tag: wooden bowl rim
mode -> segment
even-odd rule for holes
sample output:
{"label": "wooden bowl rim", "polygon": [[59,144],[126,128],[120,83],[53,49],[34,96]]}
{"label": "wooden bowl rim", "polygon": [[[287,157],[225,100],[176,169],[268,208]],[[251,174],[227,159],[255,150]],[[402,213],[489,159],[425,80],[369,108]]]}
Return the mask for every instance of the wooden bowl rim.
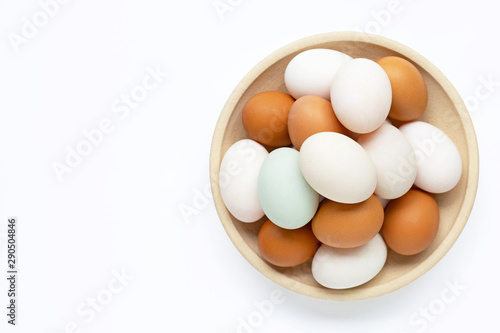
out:
{"label": "wooden bowl rim", "polygon": [[[476,136],[472,122],[466,107],[460,96],[449,80],[428,60],[410,48],[386,37],[360,32],[343,31],[319,34],[303,38],[282,47],[259,62],[239,83],[233,91],[223,108],[215,129],[212,141],[210,156],[210,168],[211,184],[214,203],[222,224],[233,243],[246,260],[269,279],[286,288],[305,295],[317,298],[333,300],[358,300],[382,295],[396,290],[412,282],[427,272],[443,258],[456,241],[466,224],[471,213],[477,191],[479,172],[479,156]],[[246,90],[262,73],[276,62],[290,54],[298,51],[317,47],[317,45],[332,42],[358,42],[372,44],[392,50],[405,56],[425,70],[439,83],[450,98],[457,110],[465,132],[469,161],[469,165],[466,188],[463,203],[458,213],[456,221],[446,236],[434,252],[409,273],[381,285],[376,285],[368,289],[359,290],[355,288],[343,290],[338,290],[338,293],[327,293],[325,288],[305,285],[271,268],[248,246],[234,224],[222,200],[218,180],[221,158],[221,146],[229,119],[236,105]]]}

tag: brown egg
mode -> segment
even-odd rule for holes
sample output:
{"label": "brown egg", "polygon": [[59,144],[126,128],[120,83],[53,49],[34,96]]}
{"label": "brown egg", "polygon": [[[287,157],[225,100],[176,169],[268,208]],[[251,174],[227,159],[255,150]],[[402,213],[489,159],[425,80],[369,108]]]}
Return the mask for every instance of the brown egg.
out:
{"label": "brown egg", "polygon": [[394,56],[387,56],[376,61],[385,71],[389,78],[392,89],[392,103],[389,114],[389,118],[402,121],[409,121],[417,119],[423,114],[426,109],[428,101],[428,96],[426,84],[420,72],[412,63],[405,59]]}
{"label": "brown egg", "polygon": [[298,229],[284,229],[267,220],[262,226],[258,235],[258,244],[261,255],[269,262],[274,265],[282,267],[290,267],[302,264],[313,256],[320,244],[312,232],[310,223]]}
{"label": "brown egg", "polygon": [[345,204],[339,203],[325,199],[311,222],[314,235],[323,243],[330,246],[340,248],[351,248],[360,246],[370,241],[381,229],[384,218],[384,211],[382,205],[374,194],[366,200],[360,203],[352,204]]}
{"label": "brown egg", "polygon": [[288,126],[287,121],[289,112],[291,107],[294,102],[294,98],[287,94],[279,91],[265,91],[255,95],[248,100],[243,109],[242,114],[242,120],[244,128],[250,138],[262,144],[275,147],[281,147],[290,145],[291,143],[288,133]]}
{"label": "brown egg", "polygon": [[438,205],[434,198],[429,194],[423,191],[416,189],[411,189],[406,194],[399,198],[392,200],[385,209],[385,218],[381,233],[387,245],[394,251],[403,255],[413,255],[422,252],[430,246],[434,239],[437,233],[439,224],[439,210]]}
{"label": "brown egg", "polygon": [[322,132],[336,132],[348,135],[348,130],[340,123],[335,114],[330,101],[317,96],[303,96],[296,100],[291,107],[288,119],[288,129],[290,138],[294,146],[298,150],[300,150],[302,144],[306,139],[314,134]]}

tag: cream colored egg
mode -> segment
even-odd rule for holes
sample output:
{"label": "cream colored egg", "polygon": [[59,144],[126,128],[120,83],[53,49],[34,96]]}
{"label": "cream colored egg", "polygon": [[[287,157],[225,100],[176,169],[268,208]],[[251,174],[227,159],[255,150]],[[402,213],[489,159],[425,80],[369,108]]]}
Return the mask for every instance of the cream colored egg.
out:
{"label": "cream colored egg", "polygon": [[341,66],[353,58],[341,52],[335,50],[318,48],[307,50],[298,54],[290,61],[285,70],[284,79],[287,89],[294,98],[297,99],[303,96],[310,95],[318,96],[328,100],[330,99],[330,88],[334,77]]}
{"label": "cream colored egg", "polygon": [[387,248],[380,234],[376,234],[374,238],[367,243],[359,247],[343,249],[339,248],[335,248],[322,244],[313,258],[312,267],[312,273],[314,278],[317,282],[325,287],[333,289],[343,289],[352,288],[363,284],[374,278],[382,270],[387,258]]}
{"label": "cream colored egg", "polygon": [[420,121],[414,121],[400,126],[400,131],[405,135],[410,142],[413,148],[413,159],[417,166],[417,175],[415,181],[415,185],[428,192],[435,193],[443,193],[448,191],[455,187],[461,178],[462,170],[462,163],[460,154],[457,148],[451,139],[440,129],[428,123]]}
{"label": "cream colored egg", "polygon": [[412,157],[413,149],[407,138],[397,128],[390,124],[384,123],[376,130],[367,134],[363,134],[359,137],[357,142],[363,147],[370,157],[375,166],[377,174],[377,185],[375,190],[375,194],[380,197],[386,199],[392,199],[397,198],[403,195],[410,189],[414,182],[417,172],[417,168],[414,160]]}
{"label": "cream colored egg", "polygon": [[376,171],[373,163],[364,149],[355,141],[345,135],[333,132],[322,132],[310,136],[302,145],[300,152],[300,168],[304,177],[311,187],[317,192],[328,199],[342,203],[357,203],[368,199],[373,193],[375,189],[377,181]]}
{"label": "cream colored egg", "polygon": [[361,58],[351,60],[345,64],[339,69],[332,82],[330,95],[332,106],[339,121],[348,129],[357,133],[368,133],[378,128],[386,119],[390,110],[392,99],[392,92],[389,79],[382,67],[372,60]]}
{"label": "cream colored egg", "polygon": [[243,222],[254,222],[265,216],[259,201],[258,190],[258,179],[260,170],[263,163],[268,154],[267,150],[261,144],[249,139],[243,139],[233,144],[226,152],[222,160],[220,168],[219,179],[220,193],[225,205],[231,214],[237,219]]}

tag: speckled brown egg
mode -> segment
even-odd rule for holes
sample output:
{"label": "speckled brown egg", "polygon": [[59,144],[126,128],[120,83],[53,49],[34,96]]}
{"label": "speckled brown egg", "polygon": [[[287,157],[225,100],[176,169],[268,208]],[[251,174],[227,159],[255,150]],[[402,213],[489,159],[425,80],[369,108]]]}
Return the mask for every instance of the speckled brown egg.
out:
{"label": "speckled brown egg", "polygon": [[390,118],[402,121],[409,121],[417,119],[423,114],[426,109],[428,101],[428,96],[426,84],[423,77],[417,68],[410,62],[404,58],[393,56],[387,56],[376,61],[384,70],[389,78],[392,91],[392,102],[389,114]]}
{"label": "speckled brown egg", "polygon": [[323,243],[332,247],[343,248],[351,248],[360,246],[370,241],[381,229],[384,218],[384,211],[382,205],[375,195],[371,195],[368,199],[362,202],[354,204],[345,204],[332,201],[325,199],[322,204],[311,223],[314,235]]}
{"label": "speckled brown egg", "polygon": [[429,193],[416,189],[411,189],[406,194],[399,198],[392,200],[385,209],[385,218],[381,233],[387,245],[394,251],[403,255],[412,255],[417,254],[427,249],[431,244],[435,238],[438,231],[439,223],[439,209],[436,200]]}
{"label": "speckled brown egg", "polygon": [[257,94],[250,98],[245,105],[242,112],[242,120],[244,128],[250,138],[262,144],[275,147],[289,146],[291,143],[288,133],[288,117],[290,109],[295,100],[292,96],[280,91],[265,91]]}
{"label": "speckled brown egg", "polygon": [[284,229],[267,220],[262,226],[258,235],[258,246],[261,254],[265,260],[274,265],[282,267],[290,267],[299,265],[305,262],[313,256],[320,244],[312,232],[310,223],[298,229]]}
{"label": "speckled brown egg", "polygon": [[306,139],[314,134],[322,132],[337,132],[345,135],[349,134],[348,130],[340,123],[335,114],[330,101],[317,96],[308,95],[301,97],[294,102],[290,110],[288,118],[288,129],[290,138],[294,146],[298,150],[300,150],[302,144]]}

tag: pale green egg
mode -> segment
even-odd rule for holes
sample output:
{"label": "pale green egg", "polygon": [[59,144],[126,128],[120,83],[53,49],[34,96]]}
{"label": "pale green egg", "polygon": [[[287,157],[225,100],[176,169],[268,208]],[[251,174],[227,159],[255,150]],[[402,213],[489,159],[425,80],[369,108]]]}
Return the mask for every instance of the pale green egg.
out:
{"label": "pale green egg", "polygon": [[302,175],[299,164],[299,152],[291,148],[280,148],[271,152],[266,158],[263,163],[259,174],[258,185],[258,194],[260,203],[265,214],[271,221],[282,228],[291,229],[297,229],[307,224],[312,218],[317,210],[319,202],[319,196],[306,181]]}

